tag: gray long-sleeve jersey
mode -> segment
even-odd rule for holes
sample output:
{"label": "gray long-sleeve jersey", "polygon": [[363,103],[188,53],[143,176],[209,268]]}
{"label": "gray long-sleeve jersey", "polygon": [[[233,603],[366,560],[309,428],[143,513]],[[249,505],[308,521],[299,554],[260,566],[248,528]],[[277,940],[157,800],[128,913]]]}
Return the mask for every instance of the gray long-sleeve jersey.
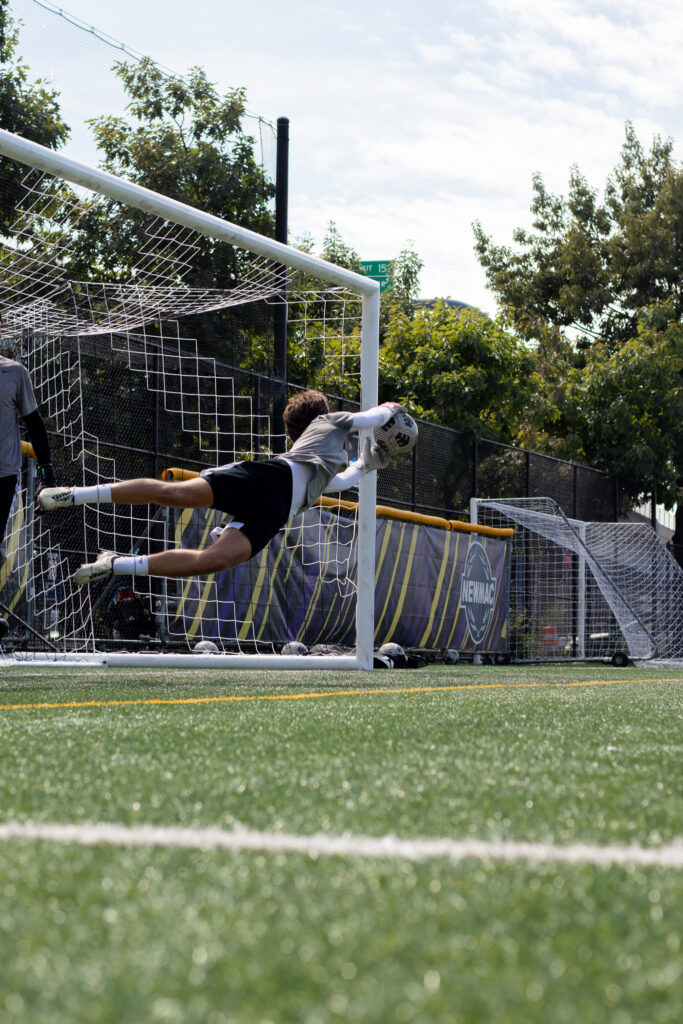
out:
{"label": "gray long-sleeve jersey", "polygon": [[312,506],[326,490],[337,490],[352,486],[363,474],[362,470],[345,480],[342,487],[332,487],[333,481],[349,466],[349,457],[345,447],[346,438],[351,431],[378,426],[387,422],[393,413],[387,406],[379,406],[359,413],[337,412],[322,415],[313,420],[288,452],[278,455],[278,459],[288,462],[307,466],[310,476],[307,482],[302,502],[295,502],[299,509]]}
{"label": "gray long-sleeve jersey", "polygon": [[19,474],[21,467],[21,450],[19,429],[17,417],[18,412],[24,417],[38,409],[28,372],[22,364],[0,355],[0,478]]}

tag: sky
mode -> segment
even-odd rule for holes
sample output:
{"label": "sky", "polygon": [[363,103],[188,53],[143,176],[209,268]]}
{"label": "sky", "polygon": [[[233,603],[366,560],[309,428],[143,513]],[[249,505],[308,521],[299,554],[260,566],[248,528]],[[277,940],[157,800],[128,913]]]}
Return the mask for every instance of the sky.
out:
{"label": "sky", "polygon": [[[423,297],[451,297],[495,314],[495,301],[474,253],[472,223],[477,220],[497,244],[511,244],[514,227],[529,227],[533,174],[540,171],[550,192],[565,193],[573,164],[599,192],[619,157],[628,120],[647,149],[655,134],[675,140],[674,155],[680,160],[683,143],[683,59],[683,5],[680,0],[398,0],[313,0],[118,0],[114,3],[68,0],[58,7],[105,35],[181,74],[199,64],[221,90],[244,86],[249,111],[274,122],[281,116],[290,118],[289,241],[310,233],[320,245],[330,220],[364,260],[389,260],[410,244],[424,261],[420,290]],[[15,13],[41,32],[56,75],[71,73],[86,108],[91,91],[71,55],[60,73],[57,17],[31,0],[14,0]],[[76,136],[66,152],[83,159]],[[80,31],[82,47],[93,41]]]}

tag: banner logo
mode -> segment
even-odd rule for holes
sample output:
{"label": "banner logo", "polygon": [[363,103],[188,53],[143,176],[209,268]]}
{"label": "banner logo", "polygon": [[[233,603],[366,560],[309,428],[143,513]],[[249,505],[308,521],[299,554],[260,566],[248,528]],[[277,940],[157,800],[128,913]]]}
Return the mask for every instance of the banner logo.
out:
{"label": "banner logo", "polygon": [[483,640],[490,623],[495,604],[496,580],[492,573],[488,555],[480,542],[474,541],[470,546],[466,557],[461,586],[460,601],[465,610],[469,630],[473,641],[476,645]]}

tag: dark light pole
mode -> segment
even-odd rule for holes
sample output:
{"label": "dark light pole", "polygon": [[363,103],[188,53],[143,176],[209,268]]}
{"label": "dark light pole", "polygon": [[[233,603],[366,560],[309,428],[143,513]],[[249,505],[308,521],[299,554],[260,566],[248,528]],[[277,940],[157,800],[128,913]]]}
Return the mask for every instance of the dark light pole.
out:
{"label": "dark light pole", "polygon": [[[286,402],[287,370],[287,270],[283,265],[280,269],[279,296],[274,309],[274,375],[278,383],[273,405],[273,450],[277,452],[285,449],[283,414]],[[284,244],[288,244],[288,180],[289,158],[289,119],[281,116],[277,121],[277,135],[275,197],[275,240]]]}

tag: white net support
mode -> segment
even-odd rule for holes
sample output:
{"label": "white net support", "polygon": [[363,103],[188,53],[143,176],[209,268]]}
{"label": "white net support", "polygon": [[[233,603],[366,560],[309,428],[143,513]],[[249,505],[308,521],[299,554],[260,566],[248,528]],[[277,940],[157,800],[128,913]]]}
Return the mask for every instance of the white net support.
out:
{"label": "white net support", "polygon": [[610,657],[623,651],[635,659],[677,660],[683,658],[683,571],[649,524],[625,522],[584,522],[567,518],[555,502],[547,498],[475,500],[477,521],[486,525],[514,526],[512,608],[511,613],[513,650],[519,660]]}
{"label": "white net support", "polygon": [[[289,248],[0,132],[0,153],[29,166],[12,235],[0,240],[0,350],[28,366],[39,407],[48,424],[60,485],[89,485],[136,477],[195,474],[205,467],[271,456],[285,447],[281,416],[285,382],[276,375],[274,320],[285,323],[296,383],[321,389],[341,383],[354,408],[376,405],[378,299],[375,283]],[[276,656],[287,642],[346,645],[355,667],[372,667],[374,480],[362,480],[357,510],[325,506],[297,515],[262,553],[230,573],[200,578],[115,577],[105,586],[77,588],[69,581],[74,569],[104,549],[133,555],[175,546],[202,547],[223,517],[212,510],[174,510],[153,506],[91,505],[34,518],[34,469],[29,459],[8,527],[0,593],[26,624],[24,647],[44,636],[43,652],[95,654],[128,648],[186,652],[202,640],[231,655]],[[136,242],[125,259],[104,267],[84,256],[83,241],[93,221]],[[208,256],[226,269],[226,288],[197,286]]]}

